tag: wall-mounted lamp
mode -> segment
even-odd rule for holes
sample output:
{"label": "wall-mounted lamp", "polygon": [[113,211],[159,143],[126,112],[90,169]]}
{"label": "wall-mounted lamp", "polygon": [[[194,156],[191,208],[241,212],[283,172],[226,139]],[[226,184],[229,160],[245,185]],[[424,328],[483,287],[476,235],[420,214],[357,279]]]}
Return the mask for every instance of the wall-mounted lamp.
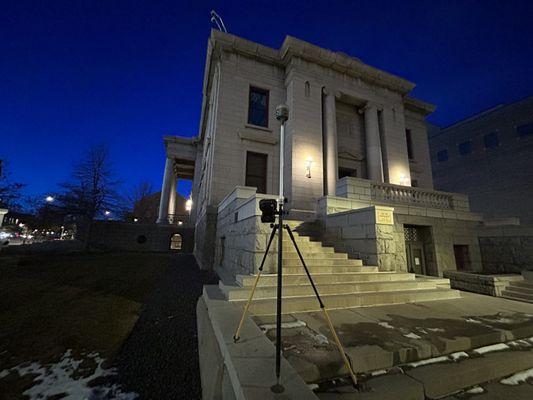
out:
{"label": "wall-mounted lamp", "polygon": [[190,198],[186,201],[185,206],[186,211],[191,212],[192,208],[192,204],[193,202],[191,197],[188,197]]}
{"label": "wall-mounted lamp", "polygon": [[311,178],[311,168],[313,161],[311,157],[308,157],[306,163],[306,176],[307,178]]}
{"label": "wall-mounted lamp", "polygon": [[400,185],[407,186],[408,184],[408,180],[406,175],[402,173],[400,175]]}

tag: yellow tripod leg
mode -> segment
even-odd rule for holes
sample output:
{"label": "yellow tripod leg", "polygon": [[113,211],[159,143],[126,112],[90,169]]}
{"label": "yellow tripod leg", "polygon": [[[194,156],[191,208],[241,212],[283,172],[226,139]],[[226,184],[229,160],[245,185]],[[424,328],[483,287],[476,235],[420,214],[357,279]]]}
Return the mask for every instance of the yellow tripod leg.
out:
{"label": "yellow tripod leg", "polygon": [[240,339],[240,332],[242,328],[243,324],[249,308],[251,304],[254,294],[262,272],[263,271],[259,270],[254,282],[253,286],[251,291],[247,302],[244,308],[242,316],[235,334],[233,338],[235,343],[236,342]]}
{"label": "yellow tripod leg", "polygon": [[336,343],[338,349],[348,370],[354,385],[357,386],[357,380],[354,372],[350,364],[343,347],[338,337],[331,321],[328,313],[325,307],[322,307],[327,323]]}

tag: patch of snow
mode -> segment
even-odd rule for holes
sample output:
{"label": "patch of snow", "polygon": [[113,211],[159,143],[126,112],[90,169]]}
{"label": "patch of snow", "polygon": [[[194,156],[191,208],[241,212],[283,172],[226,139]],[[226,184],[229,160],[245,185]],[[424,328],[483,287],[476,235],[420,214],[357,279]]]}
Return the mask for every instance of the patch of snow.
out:
{"label": "patch of snow", "polygon": [[[293,328],[303,327],[307,326],[305,322],[304,321],[296,320],[298,321],[286,322],[282,322],[281,326],[283,330],[284,329],[288,329]],[[259,326],[260,329],[265,332],[276,328],[276,324],[265,324]]]}
{"label": "patch of snow", "polygon": [[482,324],[482,322],[472,318],[466,318],[465,321],[471,323]]}
{"label": "patch of snow", "polygon": [[441,328],[425,328],[429,331],[434,332],[445,332],[445,330]]}
{"label": "patch of snow", "polygon": [[478,348],[472,351],[474,352],[474,353],[482,355],[491,352],[505,350],[509,349],[509,345],[502,343],[497,343],[499,344],[495,344]]}
{"label": "patch of snow", "polygon": [[449,361],[449,358],[446,356],[438,356],[440,357],[431,358],[410,363],[406,364],[411,367],[416,367],[442,362]]}
{"label": "patch of snow", "polygon": [[9,371],[7,370],[3,370],[1,371],[0,372],[0,379],[1,379],[9,375]]}
{"label": "patch of snow", "polygon": [[466,393],[473,394],[477,394],[484,393],[484,389],[483,388],[479,386],[476,386],[466,391]]}
{"label": "patch of snow", "polygon": [[382,369],[382,370],[373,371],[371,374],[371,376],[374,376],[372,377],[383,375],[387,373],[387,370]]}
{"label": "patch of snow", "polygon": [[421,339],[421,337],[412,332],[408,333],[410,334],[406,334],[402,335],[404,336],[411,339]]}
{"label": "patch of snow", "polygon": [[329,341],[325,335],[321,334],[318,334],[314,336],[315,340],[320,344],[329,344]]}
{"label": "patch of snow", "polygon": [[531,347],[533,344],[526,340],[525,340],[520,339],[518,340],[507,342],[507,344],[511,346],[522,347]]}
{"label": "patch of snow", "polygon": [[525,382],[529,379],[533,379],[533,368],[526,370],[514,374],[509,377],[504,379],[500,381],[501,384],[508,385],[518,385],[521,383]]}
{"label": "patch of snow", "polygon": [[450,354],[450,358],[454,361],[460,360],[460,359],[464,358],[468,358],[469,356],[466,352],[462,351],[460,352],[458,352]]}
{"label": "patch of snow", "polygon": [[97,378],[115,375],[115,369],[104,369],[102,366],[104,359],[99,357],[98,353],[91,353],[87,356],[92,359],[96,363],[96,367],[93,373],[86,377],[73,377],[79,366],[83,363],[83,359],[77,360],[73,358],[71,349],[69,349],[63,355],[58,363],[52,364],[42,365],[36,362],[30,363],[24,363],[10,369],[18,373],[21,377],[27,375],[37,375],[32,382],[36,383],[22,394],[27,396],[32,400],[34,400],[63,395],[62,399],[69,400],[100,398],[110,398],[122,400],[133,400],[139,396],[135,393],[125,393],[121,391],[118,385],[90,387],[89,384]]}
{"label": "patch of snow", "polygon": [[394,329],[393,325],[392,327],[388,322],[379,322],[378,325],[385,328],[390,329]]}
{"label": "patch of snow", "polygon": [[309,389],[313,391],[319,388],[319,385],[314,383],[310,384],[307,385]]}

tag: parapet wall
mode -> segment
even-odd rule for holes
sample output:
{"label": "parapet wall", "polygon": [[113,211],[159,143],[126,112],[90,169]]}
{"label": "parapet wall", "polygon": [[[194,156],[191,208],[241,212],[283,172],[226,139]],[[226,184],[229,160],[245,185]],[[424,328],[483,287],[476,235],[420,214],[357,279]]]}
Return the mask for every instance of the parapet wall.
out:
{"label": "parapet wall", "polygon": [[480,228],[478,234],[484,271],[491,273],[520,273],[525,270],[533,270],[533,226],[512,226],[486,227]]}

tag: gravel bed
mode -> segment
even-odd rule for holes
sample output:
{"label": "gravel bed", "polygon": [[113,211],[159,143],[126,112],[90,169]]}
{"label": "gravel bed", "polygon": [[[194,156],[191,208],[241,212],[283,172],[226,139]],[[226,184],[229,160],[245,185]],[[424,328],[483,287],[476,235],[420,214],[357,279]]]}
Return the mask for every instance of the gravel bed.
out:
{"label": "gravel bed", "polygon": [[196,305],[204,284],[216,283],[218,280],[214,274],[199,269],[192,255],[179,255],[171,260],[162,280],[147,301],[141,314],[133,330],[123,346],[116,360],[117,376],[118,382],[125,390],[138,393],[141,399],[201,399],[201,389],[199,369],[196,315]]}

